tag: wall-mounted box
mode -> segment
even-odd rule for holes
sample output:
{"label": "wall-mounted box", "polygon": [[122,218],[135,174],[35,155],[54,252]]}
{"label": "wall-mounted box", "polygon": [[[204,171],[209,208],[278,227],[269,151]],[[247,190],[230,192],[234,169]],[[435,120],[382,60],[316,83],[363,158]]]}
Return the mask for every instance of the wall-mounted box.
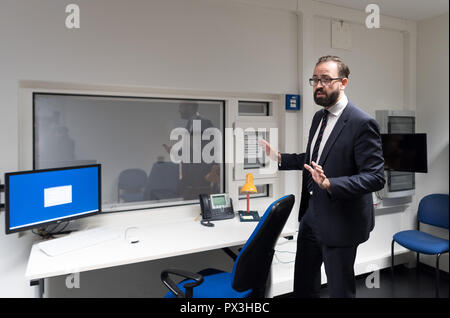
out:
{"label": "wall-mounted box", "polygon": [[286,110],[290,110],[299,111],[300,109],[300,95],[296,94],[286,94],[285,101],[285,106]]}
{"label": "wall-mounted box", "polygon": [[[383,134],[415,134],[415,114],[413,111],[401,110],[376,110],[376,119],[380,127],[380,132]],[[395,198],[415,195],[415,176],[414,172],[393,171],[385,170],[385,174],[386,184],[381,193],[382,198]]]}

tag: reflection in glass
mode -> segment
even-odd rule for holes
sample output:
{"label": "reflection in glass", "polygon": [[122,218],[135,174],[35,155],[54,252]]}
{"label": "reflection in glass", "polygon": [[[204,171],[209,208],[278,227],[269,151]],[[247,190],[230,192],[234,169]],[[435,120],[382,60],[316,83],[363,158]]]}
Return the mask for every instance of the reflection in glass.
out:
{"label": "reflection in glass", "polygon": [[[44,93],[34,93],[34,168],[39,169],[97,163],[102,163],[102,202],[105,211],[196,203],[200,193],[219,193],[224,191],[224,169],[222,149],[215,148],[211,151],[220,151],[220,159],[212,162],[203,160],[202,151],[214,138],[201,138],[208,128],[218,129],[223,137],[224,127],[224,102],[211,100],[189,100],[103,96],[50,94]],[[177,140],[170,140],[170,132],[176,128],[183,128],[189,140],[189,147],[182,151],[188,151],[190,160],[177,163],[171,161],[170,150]],[[195,131],[194,126],[201,128]]]}

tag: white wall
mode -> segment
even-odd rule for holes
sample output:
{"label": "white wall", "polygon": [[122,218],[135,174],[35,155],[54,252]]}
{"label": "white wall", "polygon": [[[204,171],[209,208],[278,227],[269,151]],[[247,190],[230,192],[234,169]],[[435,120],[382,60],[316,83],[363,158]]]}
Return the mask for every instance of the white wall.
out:
{"label": "white wall", "polygon": [[[428,174],[416,174],[417,188],[417,199],[432,193],[449,193],[449,89],[449,80],[447,71],[449,67],[449,13],[441,16],[418,22],[418,37],[417,44],[418,48],[417,59],[417,110],[417,132],[427,133],[428,163]],[[431,233],[448,239],[449,235],[448,230],[442,230],[424,225],[423,229]],[[443,270],[449,271],[449,254],[443,254],[440,266]],[[435,267],[435,258],[423,256],[424,262]]]}
{"label": "white wall", "polygon": [[375,30],[369,29],[362,23],[350,23],[352,46],[350,50],[336,49],[331,48],[331,18],[316,16],[314,20],[314,50],[317,57],[329,54],[342,57],[350,69],[349,84],[345,91],[349,99],[355,104],[374,117],[376,109],[393,109],[398,110],[403,108],[404,102],[403,88],[405,84],[403,76],[404,72],[404,36],[399,30],[381,29]]}

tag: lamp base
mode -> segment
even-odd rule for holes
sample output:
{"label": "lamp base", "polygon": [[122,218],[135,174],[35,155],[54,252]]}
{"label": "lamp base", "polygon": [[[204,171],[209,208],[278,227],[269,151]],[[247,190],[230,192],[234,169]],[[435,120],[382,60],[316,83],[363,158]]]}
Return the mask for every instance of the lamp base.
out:
{"label": "lamp base", "polygon": [[240,210],[238,211],[239,217],[241,222],[259,222],[260,218],[260,217],[257,211],[251,211],[247,212],[247,211]]}

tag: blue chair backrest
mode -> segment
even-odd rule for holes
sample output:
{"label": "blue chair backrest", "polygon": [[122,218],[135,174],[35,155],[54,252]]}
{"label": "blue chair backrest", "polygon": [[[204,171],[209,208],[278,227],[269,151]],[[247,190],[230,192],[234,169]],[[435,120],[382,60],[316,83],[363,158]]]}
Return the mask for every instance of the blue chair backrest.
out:
{"label": "blue chair backrest", "polygon": [[119,190],[122,189],[133,191],[136,191],[144,187],[146,183],[147,179],[147,173],[142,169],[135,168],[133,169],[127,169],[121,172],[119,176],[119,182],[118,184]]}
{"label": "blue chair backrest", "polygon": [[449,229],[449,194],[431,194],[422,198],[419,204],[418,213],[418,218],[419,222],[443,228]]}
{"label": "blue chair backrest", "polygon": [[293,207],[295,200],[295,195],[287,195],[277,200],[270,205],[265,212],[254,231],[241,250],[234,264],[232,274],[233,288],[238,291],[243,291],[257,287],[262,287],[261,284],[265,284],[271,265],[273,257],[275,245]]}

